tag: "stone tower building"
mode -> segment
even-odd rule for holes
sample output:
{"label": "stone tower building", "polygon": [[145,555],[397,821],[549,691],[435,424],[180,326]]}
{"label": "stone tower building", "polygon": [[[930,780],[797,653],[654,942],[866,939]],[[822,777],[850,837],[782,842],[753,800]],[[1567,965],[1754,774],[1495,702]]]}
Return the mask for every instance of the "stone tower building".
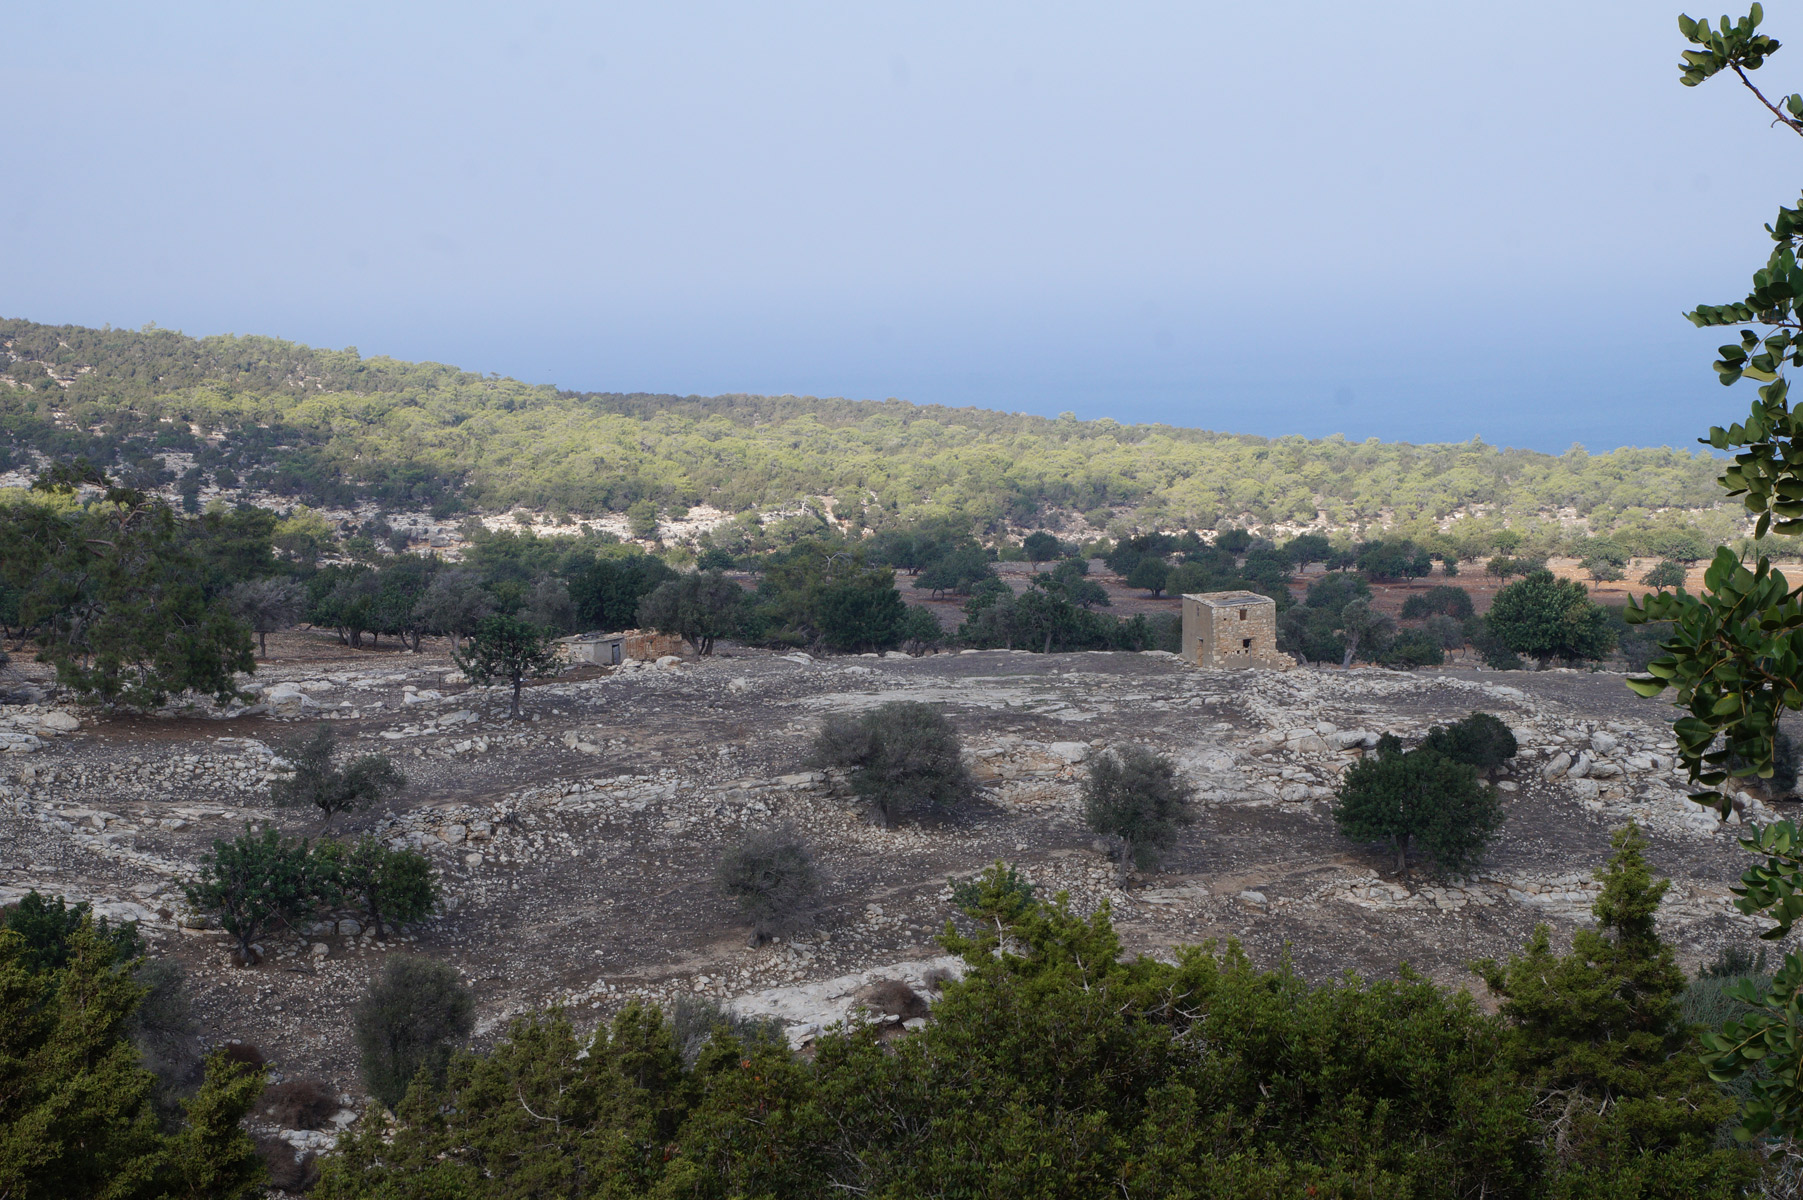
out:
{"label": "stone tower building", "polygon": [[1247,591],[1232,591],[1183,595],[1182,600],[1182,656],[1186,662],[1208,669],[1229,669],[1255,666],[1282,669],[1295,665],[1289,656],[1278,653],[1276,642],[1276,605],[1270,597]]}

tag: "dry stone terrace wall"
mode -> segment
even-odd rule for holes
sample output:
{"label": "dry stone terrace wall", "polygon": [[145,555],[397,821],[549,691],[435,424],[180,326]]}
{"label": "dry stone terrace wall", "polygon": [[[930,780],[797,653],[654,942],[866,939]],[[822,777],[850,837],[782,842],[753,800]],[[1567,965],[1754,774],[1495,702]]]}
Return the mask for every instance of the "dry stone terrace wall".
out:
{"label": "dry stone terrace wall", "polygon": [[[527,689],[526,721],[507,720],[505,692],[466,689],[442,656],[343,652],[342,658],[267,665],[252,705],[160,719],[113,719],[55,704],[0,708],[0,724],[37,744],[0,755],[0,903],[32,887],[93,901],[187,963],[210,1036],[256,1041],[285,1069],[325,1075],[349,1095],[356,1091],[347,1012],[386,953],[422,951],[451,961],[478,992],[481,1039],[496,1036],[512,1016],[556,1002],[597,1021],[630,999],[700,995],[783,1021],[798,1046],[835,1021],[862,1018],[857,995],[877,979],[898,978],[925,989],[928,972],[951,965],[933,939],[951,916],[948,882],[1002,858],[1083,913],[1108,904],[1130,949],[1160,955],[1176,944],[1235,936],[1262,962],[1289,953],[1306,974],[1389,973],[1404,959],[1446,984],[1477,987],[1464,963],[1517,949],[1540,920],[1565,933],[1586,917],[1610,830],[1632,817],[1651,830],[1654,865],[1676,881],[1660,921],[1692,963],[1759,928],[1733,911],[1727,889],[1747,863],[1734,837],[1771,811],[1750,796],[1728,823],[1689,803],[1671,761],[1667,707],[1631,696],[1617,677],[1570,674],[1198,671],[1163,653],[1041,656],[1018,652],[820,659],[746,651],[695,662],[583,670]],[[228,967],[226,937],[183,907],[180,890],[211,841],[269,821],[298,836],[317,833],[314,814],[270,810],[265,795],[280,744],[316,719],[331,719],[351,750],[395,755],[414,783],[391,809],[341,822],[427,854],[442,873],[446,911],[379,942],[349,910],[268,937],[261,968]],[[1524,750],[1500,776],[1508,819],[1491,859],[1469,880],[1397,881],[1386,854],[1338,839],[1328,812],[1338,776],[1386,731],[1406,740],[1481,707],[1513,726]],[[950,824],[882,830],[869,823],[843,779],[808,769],[806,747],[822,716],[902,699],[942,704],[964,739],[983,800]],[[1123,891],[1081,821],[1079,786],[1088,756],[1128,741],[1170,752],[1197,786],[1203,810],[1164,866]],[[757,948],[711,892],[712,864],[741,831],[781,824],[806,833],[829,875],[818,920],[794,936]]]}

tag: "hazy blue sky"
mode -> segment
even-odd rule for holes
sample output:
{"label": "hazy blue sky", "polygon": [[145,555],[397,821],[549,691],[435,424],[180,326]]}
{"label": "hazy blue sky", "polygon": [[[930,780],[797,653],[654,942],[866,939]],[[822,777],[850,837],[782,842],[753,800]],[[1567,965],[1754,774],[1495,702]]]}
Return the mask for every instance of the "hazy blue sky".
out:
{"label": "hazy blue sky", "polygon": [[[1795,137],[1768,129],[1750,98],[1721,81],[1694,91],[1677,85],[1676,7],[1654,3],[1367,4],[454,4],[15,5],[8,13],[0,312],[43,321],[263,333],[599,390],[791,392],[965,404],[1265,433],[1498,442],[1546,448],[1675,443],[1744,412],[1749,396],[1719,388],[1707,363],[1717,337],[1690,330],[1681,309],[1737,297],[1769,248],[1761,225],[1797,194],[1797,172],[1746,168],[1767,153],[1796,163]],[[1774,3],[1767,32],[1798,43],[1765,69],[1781,93],[1803,85],[1803,11]]]}

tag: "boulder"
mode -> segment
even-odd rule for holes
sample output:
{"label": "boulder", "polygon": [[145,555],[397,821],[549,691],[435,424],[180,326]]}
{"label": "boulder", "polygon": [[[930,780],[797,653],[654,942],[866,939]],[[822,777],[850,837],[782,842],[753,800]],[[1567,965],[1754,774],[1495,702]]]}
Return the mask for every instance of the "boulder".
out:
{"label": "boulder", "polygon": [[1051,743],[1048,748],[1051,754],[1071,764],[1081,763],[1088,755],[1091,748],[1084,742],[1062,741]]}
{"label": "boulder", "polygon": [[0,730],[0,753],[26,753],[38,750],[44,743],[34,735],[6,730]]}
{"label": "boulder", "polygon": [[681,657],[674,655],[664,655],[657,658],[655,665],[660,668],[665,669],[671,669],[680,667],[683,661]]}
{"label": "boulder", "polygon": [[1586,777],[1590,772],[1595,760],[1589,751],[1581,751],[1576,759],[1571,765],[1567,773],[1570,778],[1577,779]]}
{"label": "boulder", "polygon": [[1599,730],[1591,735],[1590,740],[1591,749],[1599,756],[1607,755],[1614,751],[1619,744],[1619,739],[1608,733]]}
{"label": "boulder", "polygon": [[48,730],[58,734],[73,732],[80,728],[80,720],[66,711],[54,710],[38,717],[35,723],[40,731]]}
{"label": "boulder", "polygon": [[1561,752],[1542,767],[1541,772],[1543,778],[1549,781],[1560,777],[1566,774],[1572,764],[1571,756],[1567,753]]}
{"label": "boulder", "polygon": [[309,710],[318,709],[318,702],[298,688],[290,684],[282,684],[274,686],[265,694],[264,699],[271,713],[280,716],[289,716],[300,715]]}

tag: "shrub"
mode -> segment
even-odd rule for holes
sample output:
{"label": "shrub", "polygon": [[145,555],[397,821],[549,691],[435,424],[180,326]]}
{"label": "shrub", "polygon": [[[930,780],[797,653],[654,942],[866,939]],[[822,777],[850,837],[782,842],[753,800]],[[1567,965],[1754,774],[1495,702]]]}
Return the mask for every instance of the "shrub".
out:
{"label": "shrub", "polygon": [[191,1004],[181,966],[168,958],[147,959],[133,971],[133,979],[145,992],[126,1024],[124,1032],[137,1049],[144,1067],[157,1077],[156,1104],[165,1114],[175,1112],[178,1099],[189,1092],[200,1082],[202,1061]]}
{"label": "shrub", "polygon": [[1190,807],[1195,789],[1177,775],[1175,764],[1169,758],[1142,746],[1131,746],[1097,755],[1092,759],[1082,791],[1086,824],[1091,830],[1115,842],[1123,879],[1131,867],[1148,869],[1156,865],[1163,852],[1175,844],[1180,827],[1194,822]]}
{"label": "shrub", "polygon": [[829,716],[816,739],[813,758],[817,766],[851,769],[851,787],[870,805],[880,824],[888,828],[904,817],[950,812],[972,797],[976,786],[963,762],[960,741],[954,728],[937,707],[913,701],[887,702],[857,717]]}
{"label": "shrub", "polygon": [[701,656],[711,655],[716,639],[734,634],[742,623],[747,594],[737,584],[717,571],[697,571],[663,583],[640,601],[638,616],[640,625],[680,636]]}
{"label": "shrub", "polygon": [[1684,586],[1688,577],[1688,571],[1684,565],[1670,560],[1660,562],[1646,572],[1641,581],[1645,585],[1656,588],[1676,588]]}
{"label": "shrub", "polygon": [[263,1094],[263,1109],[283,1129],[320,1130],[340,1109],[337,1092],[322,1080],[311,1077],[300,1077],[269,1086]]}
{"label": "shrub", "polygon": [[1401,612],[1404,620],[1422,619],[1438,613],[1462,621],[1473,615],[1473,607],[1468,593],[1463,588],[1447,585],[1437,585],[1424,592],[1411,595],[1405,600]]}
{"label": "shrub", "polygon": [[1424,629],[1405,629],[1388,641],[1377,655],[1377,661],[1383,666],[1405,670],[1428,666],[1441,666],[1444,662],[1444,649],[1440,637]]}
{"label": "shrub", "polygon": [[211,855],[202,856],[198,880],[186,888],[187,901],[197,910],[217,916],[223,928],[237,937],[240,961],[248,966],[257,960],[252,947],[260,935],[276,923],[289,924],[337,898],[328,861],[312,855],[306,842],[282,839],[274,828],[266,828],[260,836],[247,832],[230,844],[216,838]]}
{"label": "shrub", "polygon": [[788,1047],[782,1024],[769,1018],[740,1015],[709,999],[691,996],[680,996],[671,1005],[669,1020],[674,1041],[685,1066],[693,1068],[706,1044],[722,1032],[744,1044]]}
{"label": "shrub", "polygon": [[1761,946],[1755,951],[1740,945],[1731,944],[1719,950],[1715,959],[1701,968],[1698,973],[1698,979],[1722,979],[1765,974],[1767,961],[1767,947]]}
{"label": "shrub", "polygon": [[415,1076],[423,1071],[436,1084],[441,1082],[455,1042],[467,1036],[474,1026],[474,996],[448,964],[414,954],[389,957],[382,972],[355,1010],[353,1025],[364,1081],[372,1096],[392,1109],[402,1100]]}
{"label": "shrub", "polygon": [[106,919],[92,917],[90,905],[84,901],[71,906],[61,895],[49,898],[32,889],[16,903],[0,911],[0,929],[11,930],[23,939],[22,965],[33,974],[45,974],[61,970],[68,963],[73,939],[85,922],[90,922],[95,933],[112,946],[119,961],[131,960],[143,952],[135,921],[110,926]]}
{"label": "shrub", "polygon": [[929,1005],[914,989],[902,980],[892,979],[878,979],[861,990],[856,996],[870,1012],[899,1018],[905,1020],[928,1016]]}
{"label": "shrub", "polygon": [[315,1186],[321,1176],[316,1154],[312,1151],[298,1152],[284,1140],[272,1134],[259,1134],[253,1140],[257,1154],[262,1161],[270,1187],[287,1193],[296,1194],[307,1192]]}
{"label": "shrub", "polygon": [[1030,907],[1034,902],[1034,886],[1018,873],[1014,867],[999,860],[983,873],[964,880],[948,879],[951,892],[950,900],[953,907],[969,916],[983,919],[1012,914]]}
{"label": "shrub", "polygon": [[218,1047],[215,1052],[223,1057],[227,1062],[251,1068],[260,1068],[266,1065],[267,1060],[262,1050],[256,1044],[239,1041],[229,1041]]}
{"label": "shrub", "polygon": [[438,904],[439,894],[429,858],[410,848],[392,849],[374,837],[365,835],[353,847],[331,842],[322,843],[316,853],[329,865],[326,869],[341,896],[359,903],[378,939],[384,937],[384,919],[400,924],[423,919]]}
{"label": "shrub", "polygon": [[806,919],[820,888],[821,878],[810,851],[800,838],[786,831],[751,833],[725,852],[715,873],[720,892],[735,903],[740,914],[751,926],[751,943],[756,946],[774,934],[784,932]]}
{"label": "shrub", "polygon": [[322,830],[339,812],[354,812],[379,804],[403,790],[408,782],[402,772],[388,757],[374,754],[357,757],[341,768],[332,763],[338,737],[331,725],[320,721],[309,736],[291,742],[281,750],[283,758],[290,764],[290,774],[271,785],[271,801],[278,806],[311,806],[323,813]]}
{"label": "shrub", "polygon": [[1375,753],[1353,764],[1344,775],[1333,813],[1339,832],[1355,841],[1387,843],[1396,854],[1398,874],[1408,877],[1410,850],[1418,848],[1432,857],[1442,874],[1459,874],[1474,865],[1502,822],[1501,802],[1495,789],[1480,782],[1475,767],[1448,759],[1429,749],[1404,753],[1395,737],[1386,734]]}
{"label": "shrub", "polygon": [[1453,761],[1466,764],[1486,772],[1491,772],[1518,753],[1519,745],[1512,731],[1499,717],[1483,712],[1474,712],[1465,718],[1446,726],[1432,727],[1419,748],[1433,751]]}

